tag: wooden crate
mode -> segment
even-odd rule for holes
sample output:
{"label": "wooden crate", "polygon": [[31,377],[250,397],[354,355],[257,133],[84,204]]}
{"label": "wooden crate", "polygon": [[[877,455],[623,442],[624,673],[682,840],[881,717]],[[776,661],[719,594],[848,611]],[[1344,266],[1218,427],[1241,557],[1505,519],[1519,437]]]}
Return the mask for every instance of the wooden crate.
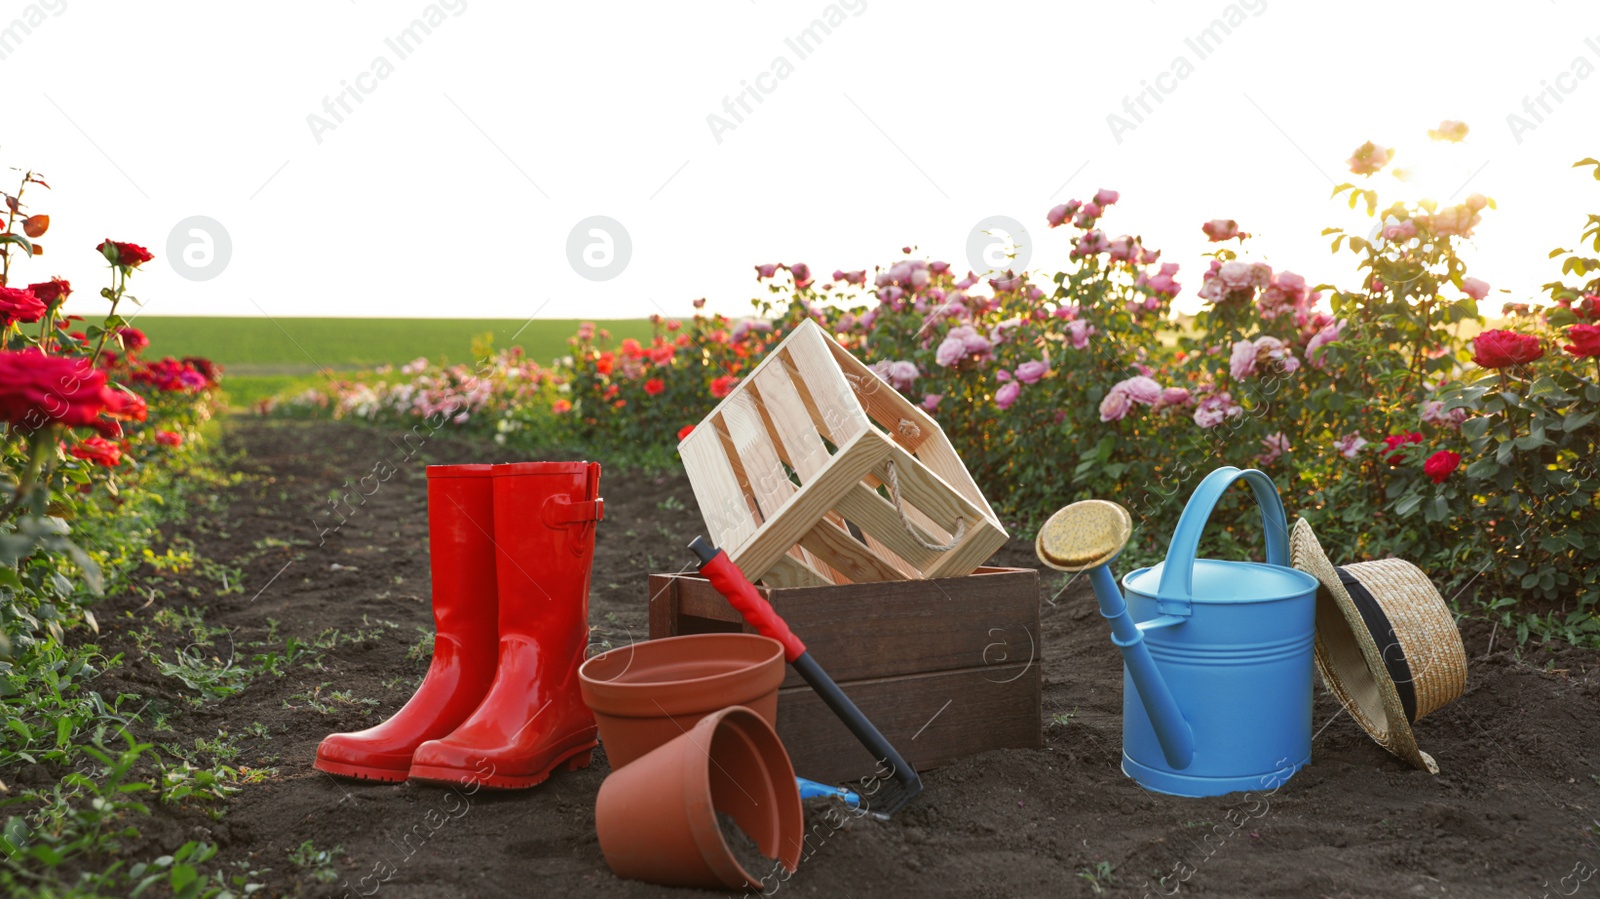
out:
{"label": "wooden crate", "polygon": [[[1008,535],[937,423],[836,343],[810,319],[777,346],[678,446],[711,539],[753,580],[772,586],[791,587],[961,576],[972,572],[1006,541]],[[893,467],[906,516],[903,521],[887,487]]]}
{"label": "wooden crate", "polygon": [[[1041,691],[1042,653],[1037,572],[1030,569],[984,568],[967,577],[816,587],[758,588],[806,645],[810,653],[913,766],[926,771],[993,748],[1042,748]],[[800,776],[838,784],[872,774],[875,759],[791,669],[780,690],[777,728]],[[650,638],[707,632],[752,631],[707,580],[694,575],[658,574],[650,575]]]}

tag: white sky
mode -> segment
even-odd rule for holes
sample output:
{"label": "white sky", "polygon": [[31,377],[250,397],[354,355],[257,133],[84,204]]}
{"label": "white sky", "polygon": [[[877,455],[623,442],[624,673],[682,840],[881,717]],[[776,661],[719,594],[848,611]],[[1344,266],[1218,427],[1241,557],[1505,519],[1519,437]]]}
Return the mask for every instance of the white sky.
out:
{"label": "white sky", "polygon": [[[1198,287],[1203,220],[1228,216],[1256,235],[1251,255],[1319,280],[1354,283],[1350,257],[1331,258],[1320,229],[1352,219],[1328,194],[1352,149],[1368,138],[1400,150],[1396,165],[1424,163],[1421,185],[1442,199],[1465,183],[1499,202],[1477,233],[1472,272],[1500,289],[1484,307],[1532,296],[1558,273],[1547,250],[1574,244],[1585,214],[1600,207],[1600,184],[1567,166],[1600,150],[1600,8],[1579,2],[1389,3],[1376,7],[1260,1],[1203,61],[1187,43],[1230,7],[1223,2],[937,4],[864,0],[802,60],[787,43],[828,8],[822,0],[531,4],[466,0],[402,60],[387,43],[429,6],[421,1],[118,4],[55,0],[32,33],[13,32],[3,66],[10,109],[0,162],[42,170],[57,189],[32,200],[55,219],[43,256],[22,270],[27,281],[61,273],[79,288],[76,312],[103,312],[94,243],[105,236],[147,244],[160,258],[134,283],[150,314],[526,317],[626,317],[688,313],[694,296],[737,315],[754,293],[753,263],[805,261],[821,274],[891,261],[910,243],[965,270],[967,234],[985,216],[1009,215],[1034,230],[1033,268],[1054,271],[1066,262],[1067,234],[1043,229],[1049,206],[1109,186],[1124,195],[1106,230],[1138,233],[1183,267],[1186,298]],[[221,221],[234,244],[230,264],[213,280],[191,283],[170,268],[166,243],[175,223],[197,214]],[[629,266],[611,281],[581,278],[567,261],[568,232],[592,214],[620,220],[633,243]],[[1105,118],[1183,55],[1195,69],[1142,124],[1116,142]],[[782,55],[794,70],[718,144],[706,119]],[[315,139],[306,118],[383,55],[394,68],[343,122]],[[1506,118],[1582,59],[1585,79],[1564,75],[1564,103],[1516,140]],[[1424,133],[1445,118],[1468,121],[1473,133],[1460,147],[1429,146]],[[0,2],[0,28],[31,4]],[[1399,185],[1375,178],[1388,199]]]}

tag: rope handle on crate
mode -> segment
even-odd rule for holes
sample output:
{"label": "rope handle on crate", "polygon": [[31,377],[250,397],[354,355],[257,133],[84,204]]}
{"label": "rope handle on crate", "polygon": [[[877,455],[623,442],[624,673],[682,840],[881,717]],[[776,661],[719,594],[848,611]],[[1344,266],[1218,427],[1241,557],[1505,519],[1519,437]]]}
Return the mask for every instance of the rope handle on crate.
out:
{"label": "rope handle on crate", "polygon": [[957,517],[956,527],[949,543],[940,545],[923,538],[921,531],[914,526],[907,516],[901,497],[895,460],[886,461],[886,480],[894,506],[907,533],[914,541],[930,551],[941,552],[951,550],[961,543],[967,532],[967,525],[964,519]]}

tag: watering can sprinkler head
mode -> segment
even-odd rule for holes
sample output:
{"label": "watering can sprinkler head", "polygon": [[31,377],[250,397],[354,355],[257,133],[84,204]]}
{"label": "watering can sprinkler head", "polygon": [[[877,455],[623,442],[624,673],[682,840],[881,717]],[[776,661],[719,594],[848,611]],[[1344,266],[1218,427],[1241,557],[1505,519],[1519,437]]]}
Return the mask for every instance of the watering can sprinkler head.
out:
{"label": "watering can sprinkler head", "polygon": [[1064,507],[1051,516],[1040,531],[1036,541],[1036,554],[1042,563],[1053,569],[1076,573],[1105,565],[1115,559],[1131,537],[1132,519],[1128,511],[1117,503],[1104,500],[1084,500]]}

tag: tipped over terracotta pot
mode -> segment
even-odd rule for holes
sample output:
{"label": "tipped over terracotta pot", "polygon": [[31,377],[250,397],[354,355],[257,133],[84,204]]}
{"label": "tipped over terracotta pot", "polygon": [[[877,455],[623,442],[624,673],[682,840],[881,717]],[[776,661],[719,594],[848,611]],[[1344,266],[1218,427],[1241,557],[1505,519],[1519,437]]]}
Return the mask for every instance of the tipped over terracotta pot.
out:
{"label": "tipped over terracotta pot", "polygon": [[730,816],[763,854],[792,872],[797,868],[803,846],[804,814],[792,765],[771,724],[749,708],[735,706],[710,714],[687,731],[610,775],[601,786],[596,805],[596,824],[600,845],[611,870],[620,877],[671,886],[760,890],[763,877],[776,871],[748,871],[736,860],[719,824],[718,813]]}
{"label": "tipped over terracotta pot", "polygon": [[610,650],[585,662],[579,672],[583,700],[594,713],[610,767],[616,771],[690,729],[706,715],[739,704],[759,714],[770,726],[776,723],[777,691],[786,674],[783,646],[775,640],[755,634],[721,633],[668,637]]}

